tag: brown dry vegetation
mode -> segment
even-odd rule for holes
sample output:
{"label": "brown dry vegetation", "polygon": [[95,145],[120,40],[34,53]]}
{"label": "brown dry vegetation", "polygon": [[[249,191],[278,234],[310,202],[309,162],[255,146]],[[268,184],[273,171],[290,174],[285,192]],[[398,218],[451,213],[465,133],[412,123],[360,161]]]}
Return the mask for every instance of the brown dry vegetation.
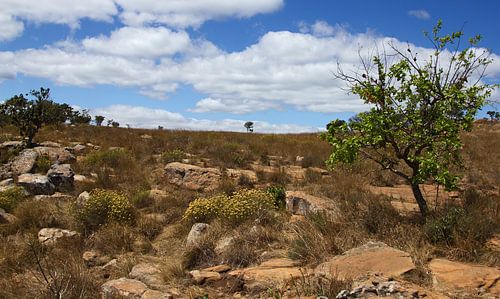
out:
{"label": "brown dry vegetation", "polygon": [[[279,211],[261,223],[246,222],[236,225],[225,225],[215,221],[210,232],[200,244],[185,249],[184,241],[191,227],[181,219],[189,203],[204,194],[167,185],[161,178],[163,166],[162,154],[178,150],[196,156],[209,166],[221,168],[247,168],[255,161],[266,165],[269,156],[281,156],[279,166],[323,167],[331,149],[314,134],[296,134],[286,135],[127,129],[89,126],[44,128],[34,141],[55,141],[67,145],[72,142],[89,143],[100,146],[102,150],[90,152],[73,166],[78,174],[97,174],[97,182],[78,185],[74,195],[97,188],[114,189],[126,195],[136,207],[136,220],[132,225],[104,224],[91,233],[82,231],[84,237],[72,243],[45,248],[35,244],[36,231],[44,227],[81,229],[73,216],[71,202],[46,202],[24,201],[12,212],[18,219],[15,223],[0,225],[0,298],[52,298],[63,293],[63,298],[97,298],[100,285],[108,279],[126,276],[134,264],[144,256],[158,257],[165,283],[195,297],[210,291],[193,288],[186,277],[186,270],[225,263],[237,268],[254,264],[271,255],[292,257],[308,265],[318,264],[326,258],[360,245],[369,240],[377,240],[410,253],[418,268],[405,278],[425,286],[431,282],[425,265],[432,257],[445,257],[452,260],[473,262],[500,267],[500,254],[486,247],[486,242],[500,229],[500,203],[498,191],[500,184],[500,125],[481,124],[471,133],[464,135],[464,167],[458,170],[463,176],[459,200],[435,205],[426,224],[415,214],[400,214],[391,204],[387,196],[370,194],[367,185],[389,186],[400,183],[397,178],[380,172],[372,163],[361,161],[350,167],[340,167],[325,177],[309,170],[302,181],[292,180],[279,170],[272,173],[257,173],[260,187],[277,184],[333,199],[339,203],[341,218],[334,220],[322,213],[310,214],[305,221],[289,224],[287,212]],[[330,296],[349,283],[338,281],[314,281],[305,277],[291,282],[301,295],[313,295],[324,289]],[[106,255],[120,258],[117,267],[107,274],[85,266],[81,258],[83,250],[97,250]],[[227,235],[235,236],[234,241],[223,254],[215,254],[216,241]],[[222,192],[229,194],[240,188],[249,187],[243,178],[238,184],[227,182],[211,194]],[[162,189],[166,194],[160,197],[150,196],[147,191],[153,188]],[[148,218],[144,215],[154,213],[165,215],[162,219]],[[14,133],[14,129],[4,128],[2,134]],[[118,152],[108,151],[109,147],[124,148]],[[301,163],[295,161],[295,156],[305,156]],[[272,295],[279,295],[282,290],[276,289]],[[153,138],[142,138],[145,133]]]}

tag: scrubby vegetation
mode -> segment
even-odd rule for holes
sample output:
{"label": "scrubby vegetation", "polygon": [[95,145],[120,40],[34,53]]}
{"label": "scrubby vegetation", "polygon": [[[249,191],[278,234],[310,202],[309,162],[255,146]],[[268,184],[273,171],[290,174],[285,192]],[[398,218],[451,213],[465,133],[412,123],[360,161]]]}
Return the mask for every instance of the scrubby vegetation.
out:
{"label": "scrubby vegetation", "polygon": [[[209,294],[210,298],[221,297],[218,290],[210,284],[195,287],[186,271],[225,263],[234,269],[255,265],[272,258],[291,258],[303,267],[314,267],[332,256],[372,241],[380,241],[410,254],[417,268],[406,276],[406,280],[428,288],[432,283],[428,267],[429,260],[436,257],[491,266],[500,266],[500,255],[488,244],[500,228],[498,186],[500,182],[493,165],[500,159],[497,149],[500,145],[498,124],[476,124],[472,132],[462,134],[464,167],[454,170],[463,177],[457,197],[435,199],[435,194],[427,194],[429,201],[429,218],[423,223],[417,213],[399,209],[387,194],[374,194],[372,188],[396,187],[403,183],[397,176],[380,175],[376,164],[365,160],[327,172],[319,161],[297,161],[296,156],[314,155],[326,160],[330,152],[329,144],[319,141],[317,134],[276,135],[129,129],[93,126],[42,128],[35,138],[35,142],[56,141],[68,147],[73,142],[91,144],[72,166],[76,173],[84,175],[90,180],[76,182],[71,198],[63,200],[25,198],[21,196],[0,197],[8,202],[15,198],[16,205],[3,208],[17,218],[14,222],[0,225],[1,244],[0,249],[0,297],[50,298],[61,284],[74,285],[64,293],[73,298],[97,298],[101,284],[108,280],[127,276],[133,267],[141,262],[153,260],[160,269],[163,283],[193,297]],[[211,167],[225,173],[227,185],[208,191],[190,190],[167,182],[164,176],[164,154],[176,150],[188,153],[190,162],[203,167]],[[305,295],[331,295],[350,285],[350,280],[314,278],[305,274],[286,285],[247,294],[255,297],[260,294],[284,296],[292,291]],[[333,214],[319,212],[311,213],[297,221],[290,222],[290,212],[285,209],[286,190],[299,190],[334,202],[338,210]],[[47,227],[75,230],[82,234],[79,240],[58,244],[50,248],[36,246],[36,232]],[[106,270],[96,267],[88,267],[82,259],[83,251],[96,251],[108,261],[116,258],[116,265]],[[186,247],[186,239],[193,222],[207,222],[211,229],[194,245]],[[42,277],[40,268],[58,275],[52,291],[44,280],[40,283],[29,273]],[[231,179],[228,169],[254,170],[257,178]],[[229,287],[223,289],[224,295],[246,292],[236,278]],[[226,143],[233,144],[225,149],[229,157],[246,157],[241,165],[209,148],[223,148]],[[90,197],[85,201],[76,200],[81,191],[90,191]],[[16,134],[15,128],[5,127],[2,134]],[[75,205],[82,207],[75,212]],[[323,167],[321,173],[315,167]],[[153,138],[144,139],[143,134]]]}

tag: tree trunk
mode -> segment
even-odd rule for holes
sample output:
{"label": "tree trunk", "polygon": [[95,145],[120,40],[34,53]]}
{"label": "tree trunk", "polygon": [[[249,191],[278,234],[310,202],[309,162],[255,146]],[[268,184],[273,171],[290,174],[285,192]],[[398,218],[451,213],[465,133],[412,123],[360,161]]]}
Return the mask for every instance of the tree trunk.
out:
{"label": "tree trunk", "polygon": [[425,219],[428,213],[428,207],[425,199],[422,194],[418,183],[413,183],[412,181],[411,185],[412,191],[415,198],[419,207],[422,218]]}

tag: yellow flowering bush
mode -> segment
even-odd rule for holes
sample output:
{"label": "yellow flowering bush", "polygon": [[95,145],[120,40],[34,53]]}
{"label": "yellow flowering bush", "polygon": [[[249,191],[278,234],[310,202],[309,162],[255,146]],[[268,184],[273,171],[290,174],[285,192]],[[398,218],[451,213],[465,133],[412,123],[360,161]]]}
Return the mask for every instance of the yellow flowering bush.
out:
{"label": "yellow flowering bush", "polygon": [[79,207],[77,207],[76,216],[83,226],[92,230],[105,223],[114,222],[130,224],[135,220],[135,214],[134,207],[127,197],[115,191],[99,189],[94,189],[90,194],[89,198]]}
{"label": "yellow flowering bush", "polygon": [[223,195],[217,195],[209,198],[199,198],[191,202],[188,207],[184,214],[183,218],[195,222],[206,222],[216,218],[219,218],[223,209],[228,203],[230,201],[230,197]]}
{"label": "yellow flowering bush", "polygon": [[10,212],[16,207],[19,202],[23,201],[26,197],[24,190],[20,187],[12,187],[0,192],[0,208],[4,209],[6,212]]}
{"label": "yellow flowering bush", "polygon": [[245,189],[237,192],[233,195],[227,205],[223,207],[223,217],[231,222],[241,222],[245,220],[259,218],[269,211],[274,209],[274,200],[272,196],[264,191],[252,189]]}
{"label": "yellow flowering bush", "polygon": [[237,192],[231,196],[219,195],[208,198],[201,198],[197,199],[191,203],[184,214],[183,219],[195,222],[206,222],[210,220],[217,219],[234,223],[239,223],[249,219],[254,219],[259,218],[269,211],[274,209],[274,201],[271,195],[263,191],[252,189],[245,189]]}

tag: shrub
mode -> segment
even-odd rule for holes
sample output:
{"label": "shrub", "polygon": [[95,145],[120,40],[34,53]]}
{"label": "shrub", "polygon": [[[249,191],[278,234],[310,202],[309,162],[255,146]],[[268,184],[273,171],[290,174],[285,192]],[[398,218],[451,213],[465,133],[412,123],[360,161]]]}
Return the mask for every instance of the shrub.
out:
{"label": "shrub", "polygon": [[240,190],[233,195],[227,205],[224,207],[222,212],[225,219],[229,220],[230,222],[239,223],[249,219],[259,219],[269,211],[274,209],[274,199],[267,193],[263,191],[252,189],[248,189],[244,190]]}
{"label": "shrub", "polygon": [[227,205],[230,199],[227,195],[217,195],[209,198],[200,198],[195,200],[190,203],[187,209],[184,214],[183,218],[190,221],[195,222],[207,222],[211,220],[222,216],[222,211],[225,205]]}
{"label": "shrub", "polygon": [[214,196],[210,198],[201,198],[191,202],[184,215],[183,218],[194,222],[206,222],[215,218],[234,223],[240,223],[249,219],[256,219],[261,218],[267,212],[274,209],[274,201],[271,195],[263,191],[252,189],[245,189],[236,192],[232,196],[220,195]]}
{"label": "shrub", "polygon": [[18,204],[19,203],[25,199],[26,197],[24,190],[20,187],[13,187],[1,192],[0,193],[0,208],[4,209],[7,212],[11,212]]}
{"label": "shrub", "polygon": [[88,240],[86,245],[104,254],[112,255],[122,253],[129,252],[133,250],[133,244],[136,239],[137,235],[129,226],[122,225],[118,223],[110,223],[100,227]]}
{"label": "shrub", "polygon": [[111,190],[95,189],[90,194],[89,198],[76,212],[76,216],[79,221],[84,227],[92,230],[101,225],[108,222],[128,223],[132,223],[135,218],[134,208],[128,199],[128,198],[121,194]]}
{"label": "shrub", "polygon": [[96,167],[101,168],[117,168],[126,167],[133,164],[133,158],[131,154],[126,150],[122,148],[114,148],[112,149],[97,151],[86,156],[86,158],[84,161],[84,165],[88,168],[95,169]]}
{"label": "shrub", "polygon": [[47,172],[50,168],[52,163],[50,159],[46,156],[41,156],[37,158],[34,166],[36,174],[37,173],[47,173]]}
{"label": "shrub", "polygon": [[285,188],[281,186],[271,186],[266,189],[266,192],[273,198],[275,207],[279,208],[280,209],[284,209],[286,205],[286,195]]}
{"label": "shrub", "polygon": [[176,150],[169,151],[162,153],[161,158],[164,163],[179,162],[186,157],[186,155],[184,151],[180,149],[174,149]]}
{"label": "shrub", "polygon": [[425,231],[428,238],[432,243],[443,243],[447,244],[453,242],[453,232],[454,228],[462,217],[464,216],[464,209],[457,207],[452,207],[445,215],[432,220],[428,221],[425,226]]}

